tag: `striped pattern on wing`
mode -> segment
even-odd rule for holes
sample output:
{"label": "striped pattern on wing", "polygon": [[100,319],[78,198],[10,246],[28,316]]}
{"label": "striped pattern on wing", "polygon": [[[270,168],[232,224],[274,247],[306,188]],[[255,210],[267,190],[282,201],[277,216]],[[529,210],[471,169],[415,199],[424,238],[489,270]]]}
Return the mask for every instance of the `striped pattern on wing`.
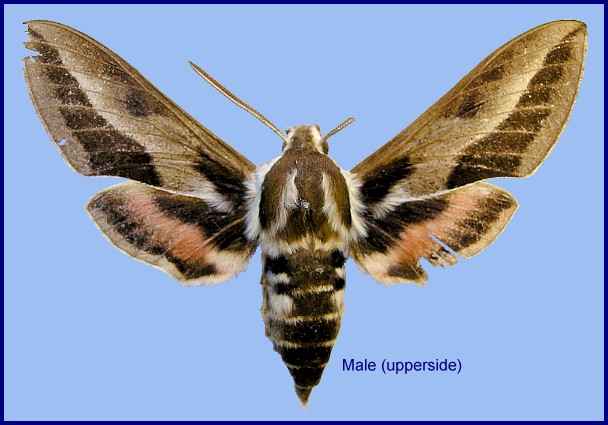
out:
{"label": "striped pattern on wing", "polygon": [[437,240],[441,241],[463,257],[474,255],[490,244],[507,223],[517,206],[515,201],[505,190],[479,181],[495,177],[524,177],[532,174],[547,156],[564,128],[575,100],[582,75],[586,48],[586,25],[576,21],[556,21],[535,28],[512,40],[486,58],[442,98],[413,123],[351,171],[360,184],[360,198],[366,209],[361,218],[369,232],[356,244],[352,244],[350,251],[360,268],[382,283],[414,282],[421,284],[428,278],[418,261],[423,257],[434,265],[449,265],[456,263],[456,256],[445,249]]}
{"label": "striped pattern on wing", "polygon": [[254,165],[187,114],[151,84],[135,69],[117,55],[93,39],[75,30],[60,24],[46,21],[29,21],[27,31],[30,38],[25,44],[28,49],[36,51],[38,55],[25,58],[25,75],[35,107],[48,132],[69,164],[77,171],[86,175],[120,176],[174,192],[202,197],[224,211],[239,207],[245,191],[243,183],[255,169]]}
{"label": "striped pattern on wing", "polygon": [[424,258],[432,264],[442,266],[455,264],[458,258],[445,248],[442,243],[464,258],[470,257],[478,253],[490,244],[504,228],[517,208],[517,202],[506,190],[485,182],[479,182],[452,191],[448,193],[417,201],[403,203],[396,209],[380,219],[368,219],[367,237],[358,243],[351,245],[350,252],[359,268],[368,273],[379,283],[392,284],[408,282],[422,284],[429,278],[418,261]]}
{"label": "striped pattern on wing", "polygon": [[186,285],[204,285],[225,282],[234,275],[245,269],[256,245],[245,238],[244,210],[226,213],[217,211],[203,200],[191,197],[172,194],[135,182],[126,182],[105,189],[93,197],[87,206],[89,213],[100,229],[116,247],[133,257],[162,269]]}
{"label": "striped pattern on wing", "polygon": [[586,26],[580,21],[556,21],[534,28],[504,45],[484,60],[420,117],[386,144],[363,161],[352,170],[363,182],[362,193],[364,202],[379,208],[410,198],[417,198],[438,193],[492,177],[523,177],[532,174],[550,152],[566,123],[578,91],[586,50]]}

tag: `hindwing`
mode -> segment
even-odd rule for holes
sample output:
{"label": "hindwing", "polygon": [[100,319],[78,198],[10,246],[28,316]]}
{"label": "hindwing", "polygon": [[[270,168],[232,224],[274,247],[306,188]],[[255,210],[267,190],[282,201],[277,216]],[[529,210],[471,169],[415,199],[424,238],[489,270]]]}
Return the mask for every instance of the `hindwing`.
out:
{"label": "hindwing", "polygon": [[106,189],[95,196],[88,205],[89,212],[105,235],[123,252],[162,269],[187,285],[211,284],[225,281],[245,267],[256,245],[245,237],[245,213],[246,183],[255,169],[254,165],[177,106],[120,57],[90,37],[61,24],[45,21],[29,21],[27,31],[30,38],[24,45],[39,54],[25,58],[25,76],[36,111],[61,153],[74,170],[83,174],[124,177],[142,183],[128,182]]}
{"label": "hindwing", "polygon": [[351,251],[359,266],[381,282],[411,281],[420,283],[426,280],[426,275],[418,263],[419,258],[426,258],[433,264],[453,264],[456,258],[445,250],[435,239],[440,240],[465,257],[475,254],[488,245],[507,223],[516,206],[512,197],[502,189],[475,182],[494,177],[524,177],[532,174],[548,155],[568,120],[582,76],[586,47],[586,26],[576,21],[556,21],[535,28],[512,40],[487,57],[444,96],[408,127],[350,171],[360,183],[360,197],[365,207],[363,220],[370,232],[357,243],[351,245]]}
{"label": "hindwing", "polygon": [[244,237],[244,211],[227,213],[217,211],[202,199],[187,196],[171,194],[136,182],[126,182],[107,188],[93,197],[87,207],[89,213],[102,231],[114,245],[131,256],[162,269],[186,285],[200,285],[224,282],[245,268],[256,246]]}

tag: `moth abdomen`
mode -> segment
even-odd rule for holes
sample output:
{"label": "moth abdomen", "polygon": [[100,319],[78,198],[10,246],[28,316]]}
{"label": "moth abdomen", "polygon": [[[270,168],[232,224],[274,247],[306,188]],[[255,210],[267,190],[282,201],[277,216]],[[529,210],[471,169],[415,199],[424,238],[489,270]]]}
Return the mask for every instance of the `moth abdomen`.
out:
{"label": "moth abdomen", "polygon": [[86,175],[123,177],[131,180],[97,193],[87,208],[102,232],[121,250],[135,258],[161,268],[186,285],[205,285],[223,282],[244,269],[258,244],[263,253],[263,315],[267,335],[292,374],[299,399],[305,407],[329,360],[343,315],[344,265],[347,252],[361,268],[381,284],[424,283],[428,277],[419,260],[425,259],[435,266],[453,265],[459,256],[469,258],[484,249],[502,232],[518,205],[507,191],[482,180],[497,177],[524,177],[533,173],[548,155],[568,120],[581,81],[586,48],[586,24],[575,21],[553,21],[528,31],[492,53],[419,118],[349,172],[341,169],[329,156],[327,139],[354,121],[351,117],[323,137],[319,125],[289,127],[284,136],[276,126],[192,63],[194,70],[226,97],[264,123],[284,141],[281,156],[257,167],[176,105],[119,56],[91,38],[59,23],[29,20],[27,48],[37,53],[26,58],[24,73],[36,111],[60,152],[75,170]]}
{"label": "moth abdomen", "polygon": [[330,251],[300,250],[293,254],[275,257],[263,256],[264,267],[261,281],[263,288],[263,301],[262,312],[266,328],[266,334],[273,343],[273,347],[281,356],[294,380],[296,392],[302,404],[306,406],[311,390],[319,383],[324,369],[329,360],[332,348],[339,331],[343,310],[343,297],[345,285],[344,253],[338,250]]}

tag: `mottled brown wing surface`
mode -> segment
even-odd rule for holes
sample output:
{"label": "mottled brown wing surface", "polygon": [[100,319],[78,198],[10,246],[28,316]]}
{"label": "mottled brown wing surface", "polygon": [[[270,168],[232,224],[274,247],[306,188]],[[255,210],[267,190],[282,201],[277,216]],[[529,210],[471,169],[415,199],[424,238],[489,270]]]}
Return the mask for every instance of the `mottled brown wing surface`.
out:
{"label": "mottled brown wing surface", "polygon": [[111,187],[102,191],[93,197],[87,207],[90,215],[102,231],[114,245],[129,255],[133,257],[162,269],[186,285],[204,285],[224,282],[245,268],[255,249],[255,244],[247,240],[244,235],[244,215],[219,212],[203,200],[194,197],[171,194],[140,183],[126,182]]}
{"label": "mottled brown wing surface", "polygon": [[586,26],[578,21],[557,21],[534,28],[504,45],[483,61],[425,113],[381,148],[367,158],[352,170],[365,184],[363,191],[366,201],[379,201],[398,185],[400,191],[414,197],[426,196],[492,177],[523,177],[532,173],[546,157],[558,138],[570,114],[582,76],[586,45]]}
{"label": "mottled brown wing surface", "polygon": [[532,174],[548,155],[568,120],[581,81],[586,50],[586,25],[576,21],[556,21],[539,26],[510,41],[489,56],[419,118],[351,171],[361,183],[360,196],[366,208],[364,220],[370,231],[358,246],[351,246],[351,252],[358,265],[381,283],[424,282],[426,276],[418,261],[423,257],[435,265],[453,264],[457,259],[436,241],[441,241],[463,257],[474,255],[490,244],[505,226],[516,208],[516,202],[506,191],[479,181],[495,177],[524,177]]}
{"label": "mottled brown wing surface", "polygon": [[45,127],[67,162],[77,171],[86,175],[100,175],[124,177],[142,183],[128,182],[101,191],[88,204],[89,213],[107,237],[122,251],[140,260],[159,267],[187,285],[213,284],[225,281],[245,267],[256,246],[245,239],[244,230],[245,181],[255,169],[254,165],[187,114],[151,84],[135,69],[104,46],[87,36],[64,25],[46,21],[29,21],[27,32],[30,38],[24,45],[39,54],[25,58],[25,75],[35,107]]}
{"label": "mottled brown wing surface", "polygon": [[243,183],[255,168],[253,164],[192,118],[158,90],[135,69],[113,52],[91,38],[75,30],[60,24],[46,21],[29,21],[27,32],[30,38],[25,44],[28,49],[36,51],[37,55],[25,58],[25,75],[35,107],[46,129],[69,164],[77,171],[86,175],[120,176],[173,192],[203,198],[219,210],[228,211],[240,207],[245,191]]}

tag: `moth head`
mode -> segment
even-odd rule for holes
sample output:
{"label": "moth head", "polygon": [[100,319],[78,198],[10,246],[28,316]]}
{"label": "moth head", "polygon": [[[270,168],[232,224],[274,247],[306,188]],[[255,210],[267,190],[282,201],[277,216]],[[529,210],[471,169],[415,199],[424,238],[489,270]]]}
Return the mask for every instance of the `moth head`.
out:
{"label": "moth head", "polygon": [[320,128],[317,124],[314,126],[304,125],[289,127],[285,130],[287,136],[283,143],[282,151],[291,150],[313,150],[324,154],[328,154],[328,144],[321,134]]}
{"label": "moth head", "polygon": [[192,67],[204,80],[234,103],[257,118],[266,125],[280,137],[283,141],[283,152],[287,149],[312,149],[321,153],[328,154],[328,146],[327,139],[335,134],[353,122],[354,118],[350,117],[323,137],[319,125],[309,126],[305,125],[301,126],[289,127],[286,131],[287,137],[285,137],[275,125],[263,115],[246,103],[241,100],[232,93],[206,72],[190,61]]}
{"label": "moth head", "polygon": [[287,137],[283,139],[284,141],[282,149],[284,151],[288,149],[296,149],[301,150],[310,149],[327,155],[329,148],[327,140],[332,136],[353,122],[354,122],[354,118],[350,117],[335,128],[326,135],[322,136],[320,125],[316,124],[313,126],[306,125],[290,127],[285,130]]}

